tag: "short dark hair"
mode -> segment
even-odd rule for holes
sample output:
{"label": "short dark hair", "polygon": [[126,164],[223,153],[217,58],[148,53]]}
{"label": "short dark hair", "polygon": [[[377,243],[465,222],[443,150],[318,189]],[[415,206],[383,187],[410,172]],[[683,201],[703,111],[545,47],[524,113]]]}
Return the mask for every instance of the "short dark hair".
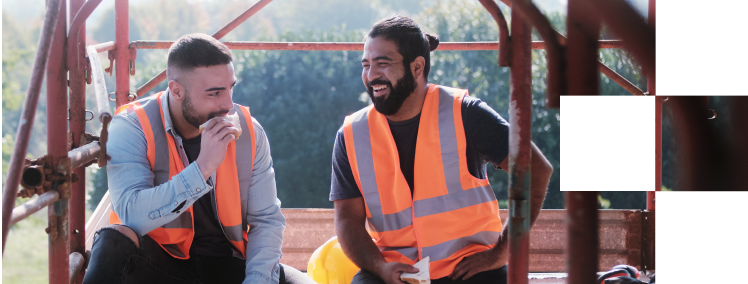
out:
{"label": "short dark hair", "polygon": [[426,80],[430,70],[430,52],[436,49],[439,44],[439,37],[423,32],[415,21],[405,16],[396,15],[376,22],[367,35],[370,39],[379,36],[384,36],[386,39],[394,41],[398,47],[398,51],[403,57],[404,63],[412,63],[419,55],[425,58],[424,77]]}
{"label": "short dark hair", "polygon": [[168,53],[167,64],[168,67],[175,67],[182,70],[191,70],[198,67],[206,67],[218,65],[223,65],[231,63],[233,58],[231,53],[227,46],[210,36],[202,33],[195,33],[182,36],[171,46]]}

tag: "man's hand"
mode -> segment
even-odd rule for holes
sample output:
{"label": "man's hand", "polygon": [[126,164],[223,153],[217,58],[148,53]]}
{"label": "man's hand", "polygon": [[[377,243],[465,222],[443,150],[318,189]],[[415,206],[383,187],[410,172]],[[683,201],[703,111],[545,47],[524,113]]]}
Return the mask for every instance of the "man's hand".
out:
{"label": "man's hand", "polygon": [[222,119],[212,119],[202,132],[200,153],[196,161],[206,181],[215,170],[217,169],[223,161],[225,157],[228,144],[235,139],[240,130],[231,123]]}
{"label": "man's hand", "polygon": [[459,279],[466,280],[478,273],[500,268],[508,263],[508,251],[505,246],[496,245],[494,248],[480,252],[465,258],[456,266],[453,272],[449,277],[453,280],[457,280]]}
{"label": "man's hand", "polygon": [[400,279],[401,274],[405,272],[411,273],[415,273],[419,272],[419,269],[412,266],[404,263],[394,262],[389,262],[381,265],[376,273],[385,283],[390,284],[407,284]]}

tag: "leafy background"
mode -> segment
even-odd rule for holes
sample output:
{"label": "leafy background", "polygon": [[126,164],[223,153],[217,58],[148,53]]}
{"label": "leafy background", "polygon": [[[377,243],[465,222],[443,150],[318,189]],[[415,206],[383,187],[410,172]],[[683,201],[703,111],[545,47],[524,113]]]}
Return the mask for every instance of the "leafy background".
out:
{"label": "leafy background", "polygon": [[[368,101],[360,76],[360,52],[338,51],[235,51],[235,66],[239,83],[234,90],[234,101],[251,107],[252,113],[265,128],[271,145],[279,196],[284,208],[332,208],[329,199],[332,147],[336,133],[345,116],[367,105]],[[338,0],[316,1],[313,6],[302,0],[273,1],[221,40],[260,41],[360,42],[372,24],[380,19],[397,13],[413,17],[425,31],[439,35],[442,42],[469,41],[496,41],[498,37],[497,25],[477,0],[384,0],[362,1]],[[3,0],[2,40],[2,175],[5,182],[21,109],[27,89],[43,16],[44,1]],[[200,32],[211,34],[249,7],[251,2],[233,0],[130,0],[130,40],[174,40],[185,33]],[[509,84],[509,68],[497,67],[497,51],[435,51],[432,55],[432,69],[428,82],[467,89],[508,120]],[[3,281],[9,283],[44,283],[47,279],[47,263],[45,226],[46,212],[41,212],[12,227],[5,253],[3,268]],[[563,196],[559,190],[561,166],[559,152],[560,110],[545,108],[546,63],[544,50],[533,50],[533,140],[552,163],[554,170],[544,208],[559,209],[564,207]],[[87,22],[87,45],[114,40],[114,1],[104,1]],[[135,90],[166,67],[166,50],[138,50],[135,76],[130,77],[130,89]],[[600,50],[599,59],[643,90],[647,80],[628,54],[618,49]],[[600,208],[639,209],[645,208],[645,192],[601,192]],[[39,157],[46,153],[46,103],[43,96],[38,105],[28,157]],[[87,203],[89,211],[95,208],[107,189],[106,170],[90,167],[87,171]],[[565,33],[565,0],[541,0],[536,2],[558,31]],[[506,208],[507,190],[507,173],[488,167],[488,175],[502,208]],[[608,95],[630,95],[622,88],[601,74],[601,93]],[[93,89],[88,85],[87,109],[95,109]],[[98,133],[102,126],[95,120],[87,124],[87,132]],[[666,170],[662,184],[671,189],[674,176]],[[106,75],[107,89],[114,90],[115,78]],[[634,2],[644,15],[646,2],[638,0]],[[616,39],[604,28],[600,38]],[[664,164],[673,163],[666,147]],[[510,16],[508,7],[499,4],[508,20]],[[104,67],[110,66],[105,54],[100,58]],[[164,90],[167,84],[161,83],[154,91]],[[670,131],[666,120],[663,131]],[[535,33],[532,40],[542,40]]]}

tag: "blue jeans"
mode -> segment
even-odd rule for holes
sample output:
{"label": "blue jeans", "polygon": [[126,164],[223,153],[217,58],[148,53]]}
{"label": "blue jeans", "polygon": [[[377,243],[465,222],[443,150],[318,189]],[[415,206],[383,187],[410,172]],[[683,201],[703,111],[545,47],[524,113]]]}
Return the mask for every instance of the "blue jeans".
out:
{"label": "blue jeans", "polygon": [[[469,283],[482,284],[507,284],[507,266],[506,266],[493,270],[486,271],[476,274],[467,280],[464,281],[460,280],[454,281],[448,277],[437,279],[432,279],[431,284],[465,284]],[[351,284],[384,284],[385,282],[380,278],[369,271],[361,270],[352,278]]]}
{"label": "blue jeans", "polygon": [[[87,284],[94,283],[242,283],[245,276],[245,260],[233,257],[212,257],[193,255],[188,259],[184,260],[174,258],[167,253],[152,239],[147,235],[140,238],[140,248],[129,238],[113,228],[102,228],[95,236],[90,259],[83,283]],[[280,271],[280,283],[315,283],[299,270],[281,264]]]}

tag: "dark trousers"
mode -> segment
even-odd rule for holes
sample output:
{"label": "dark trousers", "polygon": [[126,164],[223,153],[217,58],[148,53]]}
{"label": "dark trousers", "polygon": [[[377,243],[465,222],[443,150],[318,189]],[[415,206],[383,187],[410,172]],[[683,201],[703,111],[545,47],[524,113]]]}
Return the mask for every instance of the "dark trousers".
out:
{"label": "dark trousers", "polygon": [[[95,236],[90,259],[83,283],[87,284],[94,283],[242,283],[245,276],[245,260],[233,257],[212,257],[193,255],[189,259],[183,260],[174,258],[164,251],[154,240],[147,236],[140,237],[140,249],[132,240],[115,229],[103,228]],[[280,283],[315,283],[299,270],[281,264],[280,269]]]}
{"label": "dark trousers", "polygon": [[[453,281],[451,278],[447,277],[431,280],[431,284],[465,284],[469,283],[480,284],[507,284],[507,266],[506,266],[493,270],[486,271],[479,273],[464,281],[460,280]],[[385,282],[380,278],[369,271],[361,270],[353,277],[351,284],[384,284]]]}

